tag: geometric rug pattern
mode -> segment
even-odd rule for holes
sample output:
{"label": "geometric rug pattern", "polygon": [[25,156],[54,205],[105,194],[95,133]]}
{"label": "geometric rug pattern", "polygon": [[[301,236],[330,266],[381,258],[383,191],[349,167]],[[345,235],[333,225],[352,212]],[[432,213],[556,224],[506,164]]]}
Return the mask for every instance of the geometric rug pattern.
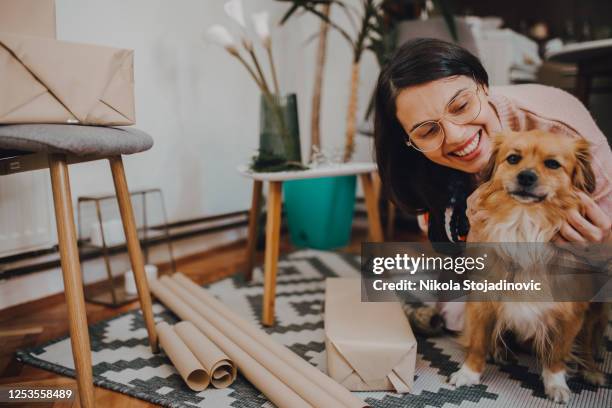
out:
{"label": "geometric rug pattern", "polygon": [[[186,387],[167,357],[162,353],[154,356],[150,351],[141,312],[136,310],[90,326],[90,334],[94,380],[96,385],[130,395],[165,407],[240,408],[269,408],[274,406],[241,375],[228,389],[209,388],[201,392],[195,392]],[[508,364],[488,363],[479,386],[454,388],[446,383],[447,377],[459,368],[465,353],[452,334],[430,338],[417,337],[417,355],[415,379],[412,393],[403,395],[387,392],[360,392],[355,394],[375,408],[430,407],[492,407],[521,408],[560,407],[545,396],[536,359],[531,354],[517,353]],[[272,328],[264,328],[272,337],[324,372],[326,364],[322,310],[324,300],[325,278],[337,276],[359,277],[359,256],[334,252],[311,250],[301,250],[283,256],[279,262],[276,296],[276,325]],[[262,271],[256,267],[253,281],[247,283],[238,275],[206,286],[211,293],[247,320],[260,322],[263,287]],[[569,407],[612,408],[612,325],[608,325],[604,351],[599,363],[607,378],[607,385],[599,388],[586,383],[579,378],[569,378],[568,384],[572,391]],[[69,338],[63,337],[38,347],[17,351],[19,361],[74,378],[74,369]],[[158,303],[154,303],[155,321],[177,322],[177,317]]]}

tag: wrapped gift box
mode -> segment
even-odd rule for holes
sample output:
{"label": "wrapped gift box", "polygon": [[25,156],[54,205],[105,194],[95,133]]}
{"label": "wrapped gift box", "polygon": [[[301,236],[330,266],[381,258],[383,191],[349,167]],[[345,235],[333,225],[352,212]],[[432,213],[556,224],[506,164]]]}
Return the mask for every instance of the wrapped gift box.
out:
{"label": "wrapped gift box", "polygon": [[101,46],[68,42],[33,36],[17,35],[0,31],[0,124],[21,123],[63,123],[91,125],[130,125],[135,123],[133,65],[133,51]]}
{"label": "wrapped gift box", "polygon": [[361,279],[331,278],[326,280],[325,313],[324,317],[326,341],[327,367],[329,376],[352,391],[392,391],[400,393],[409,392],[413,386],[417,344],[411,328],[399,302],[361,302]]}
{"label": "wrapped gift box", "polygon": [[51,38],[56,38],[56,28],[55,5],[54,0],[0,0],[0,31],[18,34],[44,37]]}

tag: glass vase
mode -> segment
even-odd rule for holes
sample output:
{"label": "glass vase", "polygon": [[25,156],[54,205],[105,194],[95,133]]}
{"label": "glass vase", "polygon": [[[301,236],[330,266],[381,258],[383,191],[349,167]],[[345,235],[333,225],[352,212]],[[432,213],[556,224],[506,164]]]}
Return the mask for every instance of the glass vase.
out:
{"label": "glass vase", "polygon": [[260,157],[264,156],[295,163],[301,163],[301,152],[299,126],[297,108],[297,97],[294,93],[283,96],[271,95],[262,94],[260,102],[260,120],[259,145]]}

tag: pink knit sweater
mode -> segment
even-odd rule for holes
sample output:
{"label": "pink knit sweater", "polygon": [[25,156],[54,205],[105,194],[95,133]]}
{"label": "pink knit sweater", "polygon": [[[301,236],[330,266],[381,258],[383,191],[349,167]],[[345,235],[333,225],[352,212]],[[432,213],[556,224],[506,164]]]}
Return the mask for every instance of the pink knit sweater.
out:
{"label": "pink knit sweater", "polygon": [[[491,87],[490,101],[499,116],[503,130],[519,131],[535,129],[541,129],[556,133],[564,133],[577,137],[582,136],[590,142],[591,146],[592,160],[591,164],[596,177],[596,188],[593,197],[598,204],[608,215],[612,217],[612,154],[608,141],[596,124],[589,112],[579,100],[570,94],[560,89],[541,85],[529,84],[498,87]],[[457,331],[462,330],[464,323],[464,310],[465,304],[461,302],[453,302],[449,303],[439,302],[438,307],[445,321],[446,327],[450,330]]]}
{"label": "pink knit sweater", "polygon": [[596,177],[596,187],[593,198],[606,213],[612,217],[612,153],[608,141],[593,119],[589,112],[579,100],[572,95],[560,89],[536,84],[491,87],[490,101],[499,116],[503,130],[520,131],[535,129],[540,129],[556,133],[564,133],[575,137],[582,136],[591,143],[592,160],[591,164]]}

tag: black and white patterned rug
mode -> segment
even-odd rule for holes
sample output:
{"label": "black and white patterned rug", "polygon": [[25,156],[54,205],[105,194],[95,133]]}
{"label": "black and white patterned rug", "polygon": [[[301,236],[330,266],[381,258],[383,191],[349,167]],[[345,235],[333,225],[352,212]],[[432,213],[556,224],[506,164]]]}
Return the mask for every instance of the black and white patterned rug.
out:
{"label": "black and white patterned rug", "polygon": [[[163,354],[152,355],[148,345],[143,321],[139,311],[133,311],[99,323],[90,327],[94,380],[95,384],[167,407],[242,408],[269,408],[273,406],[264,396],[240,375],[231,387],[219,390],[211,388],[201,392],[194,392],[187,388],[169,361]],[[372,406],[378,408],[423,407],[552,407],[559,406],[546,399],[535,357],[520,353],[511,364],[503,365],[488,364],[480,386],[455,388],[446,383],[447,377],[459,367],[463,357],[463,350],[451,335],[434,338],[418,338],[418,355],[413,393],[403,395],[385,392],[362,392],[356,394]],[[267,330],[274,338],[320,369],[325,371],[325,355],[322,310],[325,277],[342,276],[358,276],[359,265],[357,256],[313,250],[302,250],[283,257],[279,263],[276,304],[277,322],[275,327]],[[208,286],[210,292],[247,319],[259,321],[263,292],[261,271],[256,269],[254,282],[245,283],[240,276],[223,280]],[[569,407],[612,407],[612,325],[608,326],[605,340],[606,350],[600,363],[607,377],[607,386],[597,388],[572,377],[568,382],[572,393]],[[75,376],[69,339],[64,337],[35,348],[17,352],[17,358],[26,363],[65,375]],[[160,304],[154,304],[154,312],[157,320],[174,322],[178,319]]]}

